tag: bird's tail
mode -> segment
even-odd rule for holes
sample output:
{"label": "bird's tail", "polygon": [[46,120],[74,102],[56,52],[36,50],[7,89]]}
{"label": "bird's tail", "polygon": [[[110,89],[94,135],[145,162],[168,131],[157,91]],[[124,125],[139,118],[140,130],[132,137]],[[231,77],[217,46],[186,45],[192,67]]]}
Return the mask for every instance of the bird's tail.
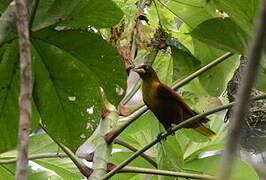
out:
{"label": "bird's tail", "polygon": [[203,135],[208,137],[209,138],[213,138],[218,136],[215,132],[201,124],[197,127],[193,129],[195,129],[195,130]]}

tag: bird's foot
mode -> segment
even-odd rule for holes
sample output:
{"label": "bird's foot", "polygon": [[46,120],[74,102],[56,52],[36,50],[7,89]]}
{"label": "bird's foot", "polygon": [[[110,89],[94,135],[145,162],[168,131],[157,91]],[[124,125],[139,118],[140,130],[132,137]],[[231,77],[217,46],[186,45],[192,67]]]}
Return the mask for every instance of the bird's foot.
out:
{"label": "bird's foot", "polygon": [[166,139],[167,138],[162,136],[163,132],[161,132],[157,135],[157,139],[160,143],[161,140],[164,140],[165,142]]}
{"label": "bird's foot", "polygon": [[174,132],[172,127],[170,127],[167,129],[167,133],[174,136],[175,134],[175,132]]}

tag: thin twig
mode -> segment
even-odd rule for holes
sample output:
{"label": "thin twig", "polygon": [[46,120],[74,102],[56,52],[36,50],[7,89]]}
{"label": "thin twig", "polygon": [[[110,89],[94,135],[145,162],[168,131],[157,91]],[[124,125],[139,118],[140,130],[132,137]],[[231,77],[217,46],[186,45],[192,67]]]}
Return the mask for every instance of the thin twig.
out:
{"label": "thin twig", "polygon": [[26,180],[27,178],[28,154],[28,150],[29,136],[31,124],[31,108],[32,86],[31,58],[30,46],[29,33],[27,15],[27,11],[26,0],[15,0],[16,4],[17,24],[18,33],[19,37],[20,51],[20,78],[21,82],[20,87],[20,100],[19,98],[20,111],[18,141],[18,153],[17,158],[18,160],[16,166],[16,180]]}
{"label": "thin twig", "polygon": [[161,170],[145,168],[134,167],[126,166],[117,173],[141,173],[146,174],[159,175],[175,177],[189,178],[194,179],[211,180],[217,180],[217,178],[209,175],[195,174],[180,172],[169,171],[165,170]]}
{"label": "thin twig", "polygon": [[[116,139],[115,139],[114,143],[117,144],[121,145],[121,146],[125,147],[134,152],[136,152],[139,150],[137,149],[131,145],[123,141]],[[149,163],[154,167],[157,168],[158,166],[156,162],[148,156],[146,154],[142,153],[140,156],[142,157]]]}
{"label": "thin twig", "polygon": [[251,90],[255,81],[262,54],[265,47],[266,39],[266,35],[265,31],[266,27],[266,0],[264,0],[261,12],[259,16],[258,16],[256,29],[254,33],[254,40],[250,49],[248,57],[248,61],[247,68],[243,76],[243,80],[241,83],[240,89],[238,95],[236,99],[237,103],[229,129],[228,134],[228,138],[226,143],[225,150],[222,162],[222,167],[220,175],[220,180],[225,180],[230,179],[234,159],[239,142],[241,134],[241,130],[243,129],[245,121],[245,116],[246,118],[249,103],[246,103],[250,97]]}
{"label": "thin twig", "polygon": [[[184,79],[175,81],[172,86],[173,89],[176,90],[186,84],[192,80],[205,72],[215,66],[221,63],[233,55],[233,53],[227,53],[222,56],[216,59],[210,63],[203,67],[198,70],[185,78]],[[126,116],[127,121],[118,127],[107,134],[108,137],[107,142],[110,143],[121,133],[122,133],[124,129],[125,129],[139,117],[143,114],[148,110],[147,106],[143,105],[132,113],[132,114],[127,117]]]}
{"label": "thin twig", "polygon": [[[127,159],[121,163],[115,168],[104,176],[101,180],[105,180],[111,177],[121,169],[124,167],[139,156],[139,155],[143,153],[150,148],[159,142],[160,142],[160,139],[155,139],[144,147],[140,149],[135,153]],[[233,102],[226,105],[220,106],[216,108],[211,110],[197,115],[177,125],[173,128],[173,132],[174,132],[184,127],[186,127],[193,123],[197,122],[200,119],[209,115],[232,107],[235,103],[236,102]],[[260,96],[250,99],[253,101],[262,99],[266,99],[266,94]],[[167,137],[167,136],[172,135],[172,132],[166,132],[161,135],[162,140],[163,139]]]}

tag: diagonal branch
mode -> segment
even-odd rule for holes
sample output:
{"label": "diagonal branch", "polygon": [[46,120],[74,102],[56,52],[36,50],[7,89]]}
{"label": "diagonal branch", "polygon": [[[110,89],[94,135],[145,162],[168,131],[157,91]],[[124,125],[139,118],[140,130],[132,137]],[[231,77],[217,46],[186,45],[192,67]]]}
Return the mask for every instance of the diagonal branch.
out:
{"label": "diagonal branch", "polygon": [[225,150],[222,162],[222,167],[220,177],[221,180],[226,180],[230,178],[231,173],[233,165],[234,157],[236,153],[241,134],[241,130],[243,129],[245,121],[245,117],[247,113],[249,103],[246,102],[250,97],[251,90],[256,79],[256,76],[262,55],[264,49],[266,44],[266,35],[265,31],[266,27],[266,0],[263,0],[262,7],[260,15],[258,17],[257,22],[256,29],[254,33],[255,36],[248,56],[248,62],[244,76],[240,88],[239,93],[236,99],[237,103],[229,129],[227,139]]}
{"label": "diagonal branch", "polygon": [[[214,113],[230,108],[237,103],[233,102],[226,105],[220,106],[211,110],[197,115],[177,125],[173,128],[173,132],[174,132],[182,128],[190,125],[191,124],[196,122],[200,119]],[[121,169],[127,165],[132,161],[138,157],[139,155],[143,153],[150,148],[159,142],[160,142],[161,137],[160,139],[156,139],[151,142],[144,147],[140,149],[135,153],[127,159],[118,165],[118,166],[108,173],[101,179],[104,180],[105,180],[111,177]],[[264,95],[253,98],[250,100],[256,101],[254,100],[266,99],[266,94],[264,94]],[[172,132],[166,132],[161,135],[162,139],[166,138],[167,136],[172,135]]]}
{"label": "diagonal branch", "polygon": [[[200,75],[213,67],[221,63],[234,54],[232,53],[227,53],[222,56],[216,59],[210,63],[203,67],[198,70],[185,78],[181,80],[175,81],[172,86],[173,89],[175,90],[181,87]],[[139,117],[143,114],[148,110],[147,106],[143,105],[133,113],[127,117],[126,116],[127,121],[126,122],[115,129],[111,131],[105,135],[105,139],[107,143],[111,143],[118,135],[122,133],[125,128],[126,128],[132,123]]]}

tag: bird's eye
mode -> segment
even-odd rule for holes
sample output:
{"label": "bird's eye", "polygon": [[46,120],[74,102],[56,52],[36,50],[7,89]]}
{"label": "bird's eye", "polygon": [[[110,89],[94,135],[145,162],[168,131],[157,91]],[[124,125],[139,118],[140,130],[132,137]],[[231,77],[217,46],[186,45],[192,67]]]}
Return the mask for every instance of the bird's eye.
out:
{"label": "bird's eye", "polygon": [[144,70],[148,71],[147,70],[150,68],[148,66],[144,66]]}

